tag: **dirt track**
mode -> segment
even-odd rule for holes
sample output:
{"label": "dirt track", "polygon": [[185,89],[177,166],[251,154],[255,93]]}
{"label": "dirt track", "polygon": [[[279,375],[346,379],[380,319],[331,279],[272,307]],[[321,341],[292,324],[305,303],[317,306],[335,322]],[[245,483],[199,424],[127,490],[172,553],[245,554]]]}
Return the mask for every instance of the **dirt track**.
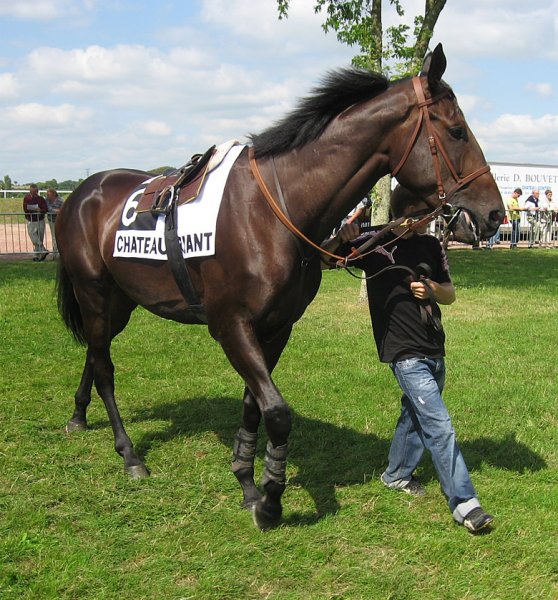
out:
{"label": "dirt track", "polygon": [[[26,224],[15,222],[11,215],[0,215],[0,256],[14,258],[14,255],[21,255],[32,254],[33,247],[28,235]],[[48,250],[52,250],[52,239],[50,231],[50,227],[46,223],[45,228],[45,235],[44,244]]]}

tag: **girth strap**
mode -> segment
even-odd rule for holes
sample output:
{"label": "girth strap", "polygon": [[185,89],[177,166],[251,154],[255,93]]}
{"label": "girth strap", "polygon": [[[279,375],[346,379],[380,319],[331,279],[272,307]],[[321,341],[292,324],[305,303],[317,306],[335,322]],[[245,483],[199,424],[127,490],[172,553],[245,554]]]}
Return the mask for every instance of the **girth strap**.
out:
{"label": "girth strap", "polygon": [[194,313],[200,323],[207,323],[207,320],[204,307],[193,285],[183,256],[177,231],[177,215],[178,205],[175,198],[166,211],[165,228],[165,243],[168,262],[177,285],[188,305],[188,311]]}

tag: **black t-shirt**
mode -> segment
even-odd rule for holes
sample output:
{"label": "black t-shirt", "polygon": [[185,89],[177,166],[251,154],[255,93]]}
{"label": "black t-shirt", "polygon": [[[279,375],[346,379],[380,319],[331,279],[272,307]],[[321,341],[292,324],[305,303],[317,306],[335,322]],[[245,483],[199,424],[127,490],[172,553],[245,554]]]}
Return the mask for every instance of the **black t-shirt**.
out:
{"label": "black t-shirt", "polygon": [[[367,281],[368,299],[374,336],[379,356],[382,362],[390,362],[415,357],[424,357],[438,358],[445,355],[445,336],[440,326],[439,330],[423,322],[419,302],[410,291],[410,274],[402,270],[391,270]],[[430,266],[432,273],[429,278],[438,283],[451,282],[446,255],[439,241],[433,236],[416,234],[406,239],[401,238],[386,247],[396,264],[408,267],[414,271],[421,262]],[[393,264],[386,252],[377,251],[366,255],[352,264],[364,270],[367,276],[373,275],[382,269]],[[350,247],[356,247],[368,240],[371,234],[361,236],[356,240],[341,247],[340,252],[350,253]],[[432,312],[434,317],[439,320],[441,315],[438,305],[432,301]],[[381,241],[382,245],[396,236],[390,233]]]}

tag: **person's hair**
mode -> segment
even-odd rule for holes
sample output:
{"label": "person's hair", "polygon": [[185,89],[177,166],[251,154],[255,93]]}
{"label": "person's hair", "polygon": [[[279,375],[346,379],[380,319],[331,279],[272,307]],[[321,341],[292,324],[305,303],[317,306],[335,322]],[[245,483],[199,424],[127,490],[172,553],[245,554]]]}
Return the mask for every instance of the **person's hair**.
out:
{"label": "person's hair", "polygon": [[53,188],[51,187],[47,189],[47,193],[50,193],[48,192],[55,194],[53,195],[58,195],[57,191]]}
{"label": "person's hair", "polygon": [[553,192],[552,191],[551,189],[547,189],[546,191],[545,189],[545,194],[548,195],[548,194]]}
{"label": "person's hair", "polygon": [[390,210],[391,214],[394,218],[398,218],[404,215],[407,206],[424,202],[421,198],[407,189],[398,184],[392,193],[390,203]]}
{"label": "person's hair", "polygon": [[30,183],[29,189],[32,190],[33,190],[33,189],[38,191],[38,187],[37,184],[33,184],[35,183],[31,184]]}

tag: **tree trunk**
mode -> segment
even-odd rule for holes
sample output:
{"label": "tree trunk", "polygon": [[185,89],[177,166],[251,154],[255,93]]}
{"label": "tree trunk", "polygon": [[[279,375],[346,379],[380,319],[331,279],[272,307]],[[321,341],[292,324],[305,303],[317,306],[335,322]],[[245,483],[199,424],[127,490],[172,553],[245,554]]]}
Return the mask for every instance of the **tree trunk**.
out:
{"label": "tree trunk", "polygon": [[415,74],[419,72],[428,49],[429,44],[436,24],[440,14],[445,6],[447,0],[425,0],[425,13],[421,28],[417,36],[414,52],[413,65]]}

